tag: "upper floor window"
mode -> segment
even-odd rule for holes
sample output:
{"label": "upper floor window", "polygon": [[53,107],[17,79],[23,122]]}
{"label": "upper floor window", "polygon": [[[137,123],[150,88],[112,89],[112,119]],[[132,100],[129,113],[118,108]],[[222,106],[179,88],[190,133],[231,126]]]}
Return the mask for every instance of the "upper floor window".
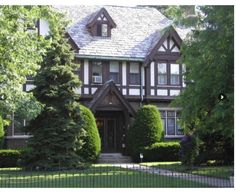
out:
{"label": "upper floor window", "polygon": [[171,64],[170,67],[170,74],[171,72],[170,77],[171,86],[172,85],[179,85],[180,83],[180,77],[179,64]]}
{"label": "upper floor window", "polygon": [[167,83],[167,64],[165,63],[158,63],[158,84],[162,85],[166,85]]}
{"label": "upper floor window", "polygon": [[140,68],[138,63],[135,63],[131,62],[130,65],[130,81],[129,83],[133,85],[139,85],[140,83]]}
{"label": "upper floor window", "polygon": [[119,83],[119,62],[112,61],[114,62],[110,62],[109,67],[109,79],[112,79],[115,83]]}
{"label": "upper floor window", "polygon": [[92,62],[92,82],[95,83],[102,83],[102,64],[103,63],[99,62],[95,61],[97,62]]}

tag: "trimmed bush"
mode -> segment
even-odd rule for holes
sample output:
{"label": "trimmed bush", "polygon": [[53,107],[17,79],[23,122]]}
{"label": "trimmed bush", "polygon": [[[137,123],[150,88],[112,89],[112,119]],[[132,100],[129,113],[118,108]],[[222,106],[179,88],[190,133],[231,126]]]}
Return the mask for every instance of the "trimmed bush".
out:
{"label": "trimmed bush", "polygon": [[3,144],[4,138],[4,129],[2,117],[0,115],[0,149],[1,149]]}
{"label": "trimmed bush", "polygon": [[84,143],[82,147],[78,152],[79,155],[85,160],[89,162],[96,162],[97,158],[98,159],[101,149],[101,142],[99,134],[94,116],[90,110],[84,106],[80,105],[80,113],[81,117],[80,122],[81,130],[85,132],[80,134],[83,135],[80,137],[83,143]]}
{"label": "trimmed bush", "polygon": [[18,160],[20,159],[21,155],[21,151],[17,150],[0,150],[0,166],[1,168],[6,167],[14,167],[18,166]]}
{"label": "trimmed bush", "polygon": [[[175,142],[171,141],[173,142],[162,142],[156,143],[149,147],[145,147],[140,151],[142,152],[144,157],[143,160],[143,161],[147,162],[160,161],[178,161],[179,159],[180,144],[179,142]],[[139,160],[140,162],[140,159]]]}
{"label": "trimmed bush", "polygon": [[137,154],[139,154],[141,148],[148,147],[149,147],[156,143],[161,141],[163,138],[164,134],[161,117],[159,112],[156,106],[152,105],[146,105],[144,106],[139,108],[137,115],[133,124],[129,131],[128,136],[129,146],[129,150],[133,159],[133,160],[137,159]]}

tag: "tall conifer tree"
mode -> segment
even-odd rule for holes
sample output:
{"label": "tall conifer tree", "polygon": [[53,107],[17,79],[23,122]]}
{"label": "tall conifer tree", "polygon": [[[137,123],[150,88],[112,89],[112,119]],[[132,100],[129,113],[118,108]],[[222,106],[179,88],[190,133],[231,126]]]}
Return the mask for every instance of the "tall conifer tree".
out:
{"label": "tall conifer tree", "polygon": [[80,117],[78,100],[79,96],[74,90],[80,86],[80,81],[75,72],[78,66],[73,63],[74,55],[65,36],[65,23],[62,16],[57,13],[51,11],[52,16],[51,23],[51,34],[47,37],[52,41],[51,46],[48,50],[39,70],[35,78],[35,83],[36,87],[33,91],[34,96],[44,105],[43,111],[37,118],[30,122],[30,126],[26,129],[34,136],[28,140],[28,145],[31,150],[25,157],[24,160],[26,167],[36,169],[74,168],[75,168],[81,165],[81,159],[76,152],[81,146],[80,138],[79,137],[80,127],[78,123]]}

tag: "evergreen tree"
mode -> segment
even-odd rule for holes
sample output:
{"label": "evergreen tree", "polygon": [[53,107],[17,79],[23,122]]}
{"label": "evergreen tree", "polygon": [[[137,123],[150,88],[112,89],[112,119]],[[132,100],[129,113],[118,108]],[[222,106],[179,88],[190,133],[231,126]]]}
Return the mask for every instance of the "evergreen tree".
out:
{"label": "evergreen tree", "polygon": [[25,168],[40,169],[71,168],[75,168],[81,166],[81,158],[76,152],[81,148],[80,131],[80,127],[78,123],[80,118],[80,112],[78,100],[79,99],[79,95],[75,93],[75,88],[80,87],[80,81],[78,77],[74,72],[78,67],[73,63],[74,55],[70,48],[68,41],[64,36],[65,34],[65,22],[63,22],[63,17],[57,13],[53,12],[54,16],[54,27],[51,28],[51,33],[49,37],[52,41],[51,46],[47,51],[40,68],[35,78],[35,83],[36,87],[33,91],[34,96],[44,105],[44,107],[40,115],[35,119],[31,121],[27,131],[31,133],[33,137],[29,139],[28,144],[31,150],[24,157]]}
{"label": "evergreen tree", "polygon": [[[209,152],[214,151],[216,152],[220,150],[224,153],[223,157],[233,159],[234,109],[234,72],[234,6],[205,6],[201,8],[203,17],[198,19],[198,27],[193,32],[187,41],[183,43],[182,50],[182,58],[181,62],[185,64],[187,71],[185,75],[187,86],[180,96],[177,102],[182,108],[181,115],[182,123],[185,133],[193,133],[201,139],[205,144],[205,148],[212,147]],[[220,101],[219,96],[222,92],[226,97],[226,99]],[[212,150],[218,145],[217,150]]]}

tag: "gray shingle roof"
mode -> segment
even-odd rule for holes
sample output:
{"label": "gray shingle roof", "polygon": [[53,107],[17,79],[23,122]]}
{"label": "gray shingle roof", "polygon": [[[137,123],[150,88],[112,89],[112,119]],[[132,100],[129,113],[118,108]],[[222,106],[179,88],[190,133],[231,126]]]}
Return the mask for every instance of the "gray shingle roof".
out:
{"label": "gray shingle roof", "polygon": [[[87,55],[93,56],[114,57],[136,58],[144,59],[154,44],[156,44],[162,35],[162,31],[165,27],[170,26],[172,22],[154,8],[140,7],[131,7],[109,6],[83,6],[80,5],[76,6],[55,6],[56,9],[66,14],[67,16],[72,22],[68,29],[68,33],[80,49],[79,54],[80,56]],[[99,37],[91,36],[86,27],[87,24],[91,19],[102,7],[104,7],[117,25],[116,28],[112,28],[111,37]],[[184,30],[177,30],[182,40],[186,35]]]}

